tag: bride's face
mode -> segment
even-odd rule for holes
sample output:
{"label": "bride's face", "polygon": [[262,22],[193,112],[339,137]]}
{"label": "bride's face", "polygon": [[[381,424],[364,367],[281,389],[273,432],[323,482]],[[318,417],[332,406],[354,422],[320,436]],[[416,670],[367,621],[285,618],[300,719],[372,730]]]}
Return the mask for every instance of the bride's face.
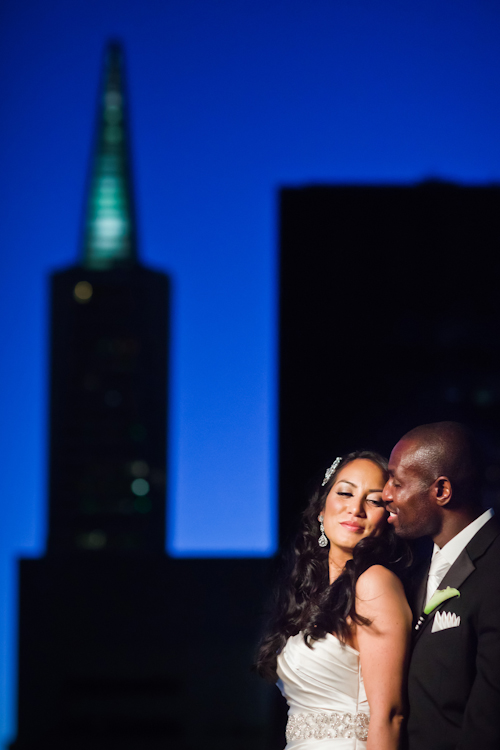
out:
{"label": "bride's face", "polygon": [[388,516],[382,497],[385,479],[382,469],[369,459],[356,459],[341,469],[327,497],[323,511],[325,533],[331,544],[345,550],[351,550],[363,537],[379,535],[386,525]]}

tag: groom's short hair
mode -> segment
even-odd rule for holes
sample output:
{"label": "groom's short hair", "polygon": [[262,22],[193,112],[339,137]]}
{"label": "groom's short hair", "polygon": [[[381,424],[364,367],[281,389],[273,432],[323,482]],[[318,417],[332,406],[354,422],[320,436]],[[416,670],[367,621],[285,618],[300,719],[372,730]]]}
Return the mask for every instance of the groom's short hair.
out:
{"label": "groom's short hair", "polygon": [[406,433],[402,439],[413,443],[415,451],[415,460],[413,464],[424,482],[430,484],[440,476],[446,476],[450,481],[455,498],[460,504],[475,505],[480,503],[483,456],[477,441],[469,429],[461,423],[450,421],[444,421],[419,426]]}

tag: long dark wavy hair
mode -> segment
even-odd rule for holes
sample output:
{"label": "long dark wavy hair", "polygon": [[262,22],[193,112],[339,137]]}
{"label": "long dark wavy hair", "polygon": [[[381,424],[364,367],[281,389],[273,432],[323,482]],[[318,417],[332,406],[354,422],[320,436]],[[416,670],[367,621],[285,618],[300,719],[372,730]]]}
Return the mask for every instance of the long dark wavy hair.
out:
{"label": "long dark wavy hair", "polygon": [[358,614],[355,607],[356,583],[361,574],[374,564],[381,564],[401,576],[411,563],[411,552],[407,543],[396,535],[392,527],[387,523],[381,535],[362,538],[353,550],[353,558],[347,562],[341,574],[333,583],[329,584],[329,545],[323,548],[318,545],[319,531],[318,515],[323,511],[327,497],[341,469],[356,459],[368,459],[380,467],[387,478],[387,460],[378,453],[371,451],[357,451],[344,456],[329,480],[314,493],[302,517],[302,525],[294,545],[282,584],[277,588],[267,630],[259,644],[255,666],[260,675],[273,682],[277,679],[276,668],[277,656],[284,647],[289,637],[302,631],[307,645],[312,647],[312,641],[321,639],[328,633],[334,633],[344,644],[350,636],[352,624],[369,625],[370,621]]}

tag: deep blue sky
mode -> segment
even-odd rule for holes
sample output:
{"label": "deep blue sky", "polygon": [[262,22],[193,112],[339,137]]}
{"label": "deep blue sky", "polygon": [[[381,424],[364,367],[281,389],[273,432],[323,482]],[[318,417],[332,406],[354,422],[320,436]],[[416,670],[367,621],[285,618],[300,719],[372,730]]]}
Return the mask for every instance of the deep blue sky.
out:
{"label": "deep blue sky", "polygon": [[103,46],[109,37],[120,37],[126,49],[141,256],[145,263],[171,272],[174,286],[169,550],[181,554],[269,554],[275,545],[277,233],[277,191],[280,186],[310,183],[407,183],[433,177],[480,184],[500,180],[499,5],[493,0],[348,0],[70,0],[3,0],[0,10],[0,235],[1,247],[0,300],[2,327],[0,453],[2,464],[0,550],[0,738],[12,735],[14,726],[16,556],[42,554],[45,545],[47,394],[47,276],[50,270],[73,263],[76,259]]}

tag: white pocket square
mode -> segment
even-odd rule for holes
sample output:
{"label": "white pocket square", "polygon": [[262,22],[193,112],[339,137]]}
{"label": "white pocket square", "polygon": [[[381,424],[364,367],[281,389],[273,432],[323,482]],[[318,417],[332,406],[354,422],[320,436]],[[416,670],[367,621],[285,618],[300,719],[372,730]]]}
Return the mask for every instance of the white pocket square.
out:
{"label": "white pocket square", "polygon": [[460,616],[458,616],[454,613],[450,613],[442,611],[437,611],[435,614],[432,627],[431,632],[432,633],[440,631],[451,628],[458,627],[460,624]]}

